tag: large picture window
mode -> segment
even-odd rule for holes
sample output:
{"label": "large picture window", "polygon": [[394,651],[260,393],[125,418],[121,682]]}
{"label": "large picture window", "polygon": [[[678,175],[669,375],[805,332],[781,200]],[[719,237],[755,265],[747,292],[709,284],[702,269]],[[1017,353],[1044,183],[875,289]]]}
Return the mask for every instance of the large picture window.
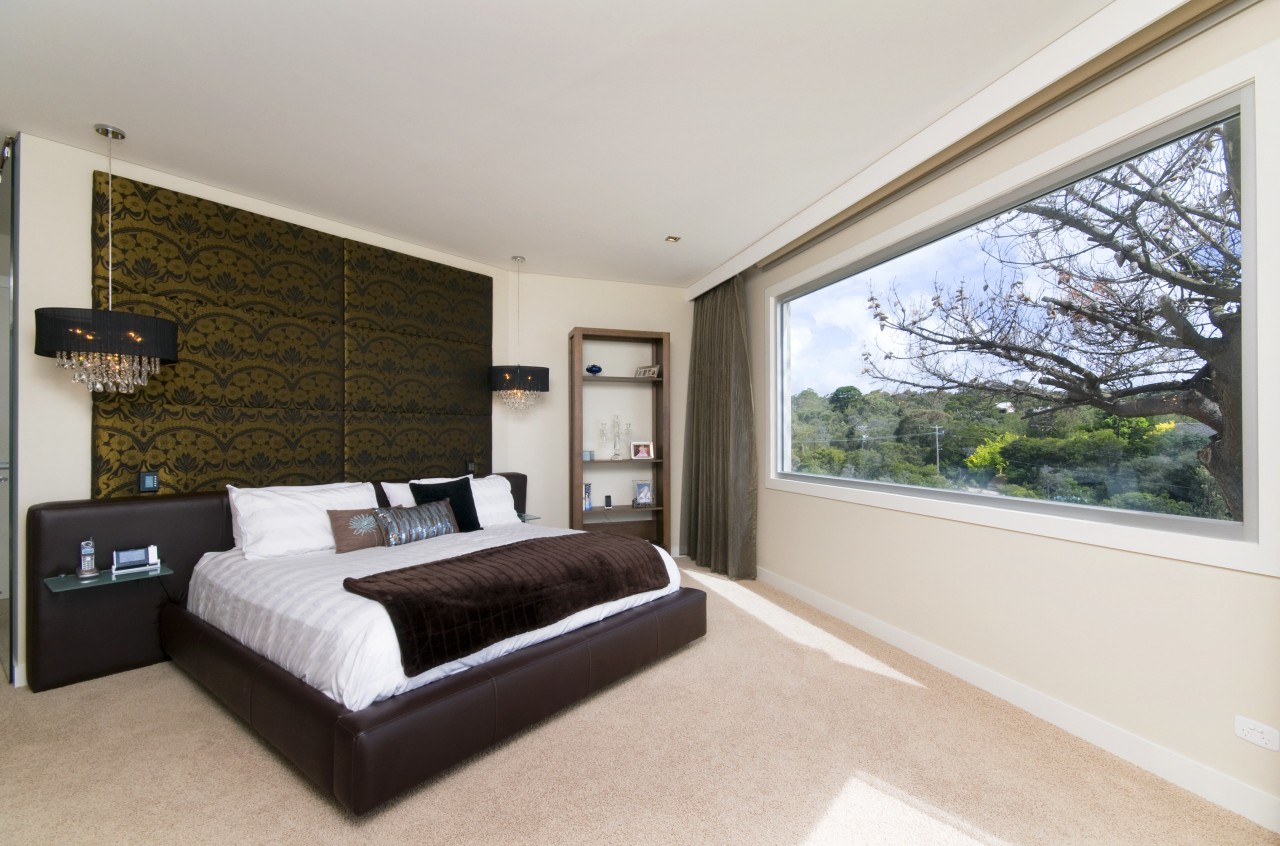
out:
{"label": "large picture window", "polygon": [[1007,501],[1012,498],[1224,521],[1244,520],[1244,434],[1242,422],[1242,265],[1240,120],[1235,116],[1221,119],[942,238],[781,304],[781,368],[786,403],[779,466],[781,472],[967,493]]}

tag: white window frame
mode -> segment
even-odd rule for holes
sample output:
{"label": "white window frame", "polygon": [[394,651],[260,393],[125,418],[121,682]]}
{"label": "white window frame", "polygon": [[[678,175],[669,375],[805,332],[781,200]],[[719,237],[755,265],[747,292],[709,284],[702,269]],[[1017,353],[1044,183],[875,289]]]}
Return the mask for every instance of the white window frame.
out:
{"label": "white window frame", "polygon": [[[1260,392],[1267,390],[1259,378],[1260,354],[1280,361],[1280,341],[1258,338],[1259,294],[1257,289],[1258,231],[1267,231],[1258,221],[1256,150],[1275,147],[1280,114],[1268,114],[1267,132],[1260,133],[1254,104],[1260,56],[1248,56],[1094,127],[913,218],[775,284],[766,291],[769,314],[769,395],[771,399],[767,489],[812,496],[1266,575],[1280,576],[1280,532],[1260,522],[1259,514],[1280,514],[1280,485],[1260,484],[1259,464],[1276,467],[1280,456],[1258,442]],[[1244,488],[1247,507],[1244,522],[1208,520],[970,494],[900,485],[792,473],[788,470],[791,386],[786,383],[783,307],[787,302],[990,216],[1006,208],[1188,132],[1221,116],[1238,111],[1241,119],[1243,188],[1243,422],[1245,431]],[[1272,317],[1280,313],[1280,297],[1265,296]],[[1280,388],[1280,379],[1268,379],[1271,388]],[[1280,86],[1280,74],[1269,74],[1270,80]]]}

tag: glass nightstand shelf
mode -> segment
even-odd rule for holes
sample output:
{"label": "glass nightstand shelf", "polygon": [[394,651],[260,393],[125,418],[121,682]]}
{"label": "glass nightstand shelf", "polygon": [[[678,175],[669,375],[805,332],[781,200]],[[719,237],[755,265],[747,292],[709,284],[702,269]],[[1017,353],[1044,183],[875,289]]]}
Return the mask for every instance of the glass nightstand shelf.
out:
{"label": "glass nightstand shelf", "polygon": [[59,593],[131,581],[139,581],[166,575],[170,575],[174,572],[168,567],[161,565],[159,569],[133,573],[113,574],[109,569],[92,578],[82,579],[75,575],[67,575],[44,578],[44,583],[55,593]]}

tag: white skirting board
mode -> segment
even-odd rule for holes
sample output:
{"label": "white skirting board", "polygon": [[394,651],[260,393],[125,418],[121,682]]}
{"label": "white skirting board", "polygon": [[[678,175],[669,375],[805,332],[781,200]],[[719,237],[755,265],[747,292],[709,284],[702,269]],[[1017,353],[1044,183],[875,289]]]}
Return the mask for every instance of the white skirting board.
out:
{"label": "white skirting board", "polygon": [[989,669],[977,663],[855,609],[790,579],[762,568],[757,572],[760,580],[988,692],[1074,735],[1210,801],[1274,831],[1280,832],[1280,799],[1137,735]]}

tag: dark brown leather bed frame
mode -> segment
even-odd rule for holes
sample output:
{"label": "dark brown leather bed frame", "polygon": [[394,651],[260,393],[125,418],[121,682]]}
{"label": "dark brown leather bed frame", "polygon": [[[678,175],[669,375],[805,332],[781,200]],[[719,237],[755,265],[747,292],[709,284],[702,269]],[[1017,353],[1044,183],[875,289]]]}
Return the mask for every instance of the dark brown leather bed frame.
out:
{"label": "dark brown leather bed frame", "polygon": [[[705,594],[691,588],[357,711],[348,710],[185,610],[184,599],[193,567],[203,552],[231,548],[230,512],[225,492],[48,503],[28,511],[28,682],[35,691],[157,662],[169,657],[297,766],[310,780],[359,815],[706,634]],[[92,535],[103,560],[113,550],[156,544],[173,575],[107,588],[54,594],[41,583],[44,578],[69,572],[77,558],[79,541]],[[523,474],[505,474],[512,482],[518,510],[524,511],[526,480]],[[122,618],[141,624],[119,627]]]}

